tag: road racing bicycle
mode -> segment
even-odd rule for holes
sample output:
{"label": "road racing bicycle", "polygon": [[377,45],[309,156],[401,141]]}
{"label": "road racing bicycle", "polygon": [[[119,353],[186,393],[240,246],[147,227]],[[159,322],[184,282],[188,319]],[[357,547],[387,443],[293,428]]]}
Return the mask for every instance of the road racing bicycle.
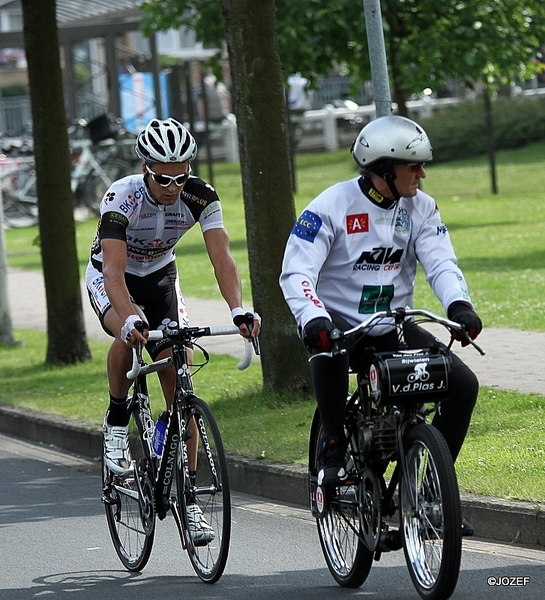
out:
{"label": "road racing bicycle", "polygon": [[[209,354],[194,341],[206,336],[239,334],[239,327],[232,326],[194,327],[149,331],[148,340],[171,339],[173,356],[148,364],[142,359],[142,345],[138,343],[134,351],[133,365],[126,378],[134,381],[130,403],[129,445],[132,468],[128,475],[116,475],[103,463],[102,473],[103,499],[108,526],[115,550],[124,566],[131,571],[141,571],[149,560],[154,540],[156,518],[163,520],[170,511],[175,520],[183,549],[187,551],[192,565],[198,576],[207,583],[214,583],[222,576],[228,556],[231,526],[231,506],[226,457],[218,425],[208,404],[193,393],[192,376],[209,361]],[[162,454],[154,452],[153,439],[155,424],[152,417],[146,376],[172,366],[176,369],[176,386],[172,408],[168,414],[168,422]],[[189,527],[186,507],[196,502],[213,531],[213,539],[208,542],[194,538]],[[199,365],[189,365],[187,347],[188,343],[200,347],[205,361]],[[250,365],[253,351],[258,352],[257,340],[253,340],[254,345],[245,340],[245,357],[237,366],[242,370]]]}

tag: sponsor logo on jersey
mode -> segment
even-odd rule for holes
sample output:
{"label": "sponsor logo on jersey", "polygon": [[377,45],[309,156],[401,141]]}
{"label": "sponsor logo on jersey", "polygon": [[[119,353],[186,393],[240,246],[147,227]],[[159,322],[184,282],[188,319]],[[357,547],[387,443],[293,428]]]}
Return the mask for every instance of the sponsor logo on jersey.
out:
{"label": "sponsor logo on jersey", "polygon": [[395,231],[399,233],[406,233],[410,231],[410,218],[406,209],[400,208],[396,216]]}
{"label": "sponsor logo on jersey", "polygon": [[322,225],[322,219],[316,214],[306,209],[300,216],[292,230],[292,234],[293,234],[303,240],[313,243]]}
{"label": "sponsor logo on jersey", "polygon": [[220,203],[217,201],[210,203],[202,212],[203,219],[209,218],[211,215],[216,213],[220,211]]}
{"label": "sponsor logo on jersey", "polygon": [[202,206],[207,206],[208,202],[208,200],[199,197],[186,191],[182,191],[181,195],[189,201],[193,202]]}
{"label": "sponsor logo on jersey", "polygon": [[363,251],[353,267],[353,271],[378,271],[382,269],[385,270],[396,270],[400,268],[400,263],[403,253],[403,249],[395,249],[391,247],[387,248],[378,247],[368,251]]}
{"label": "sponsor logo on jersey", "polygon": [[437,236],[444,235],[442,236],[446,235],[447,231],[447,228],[444,223],[441,223],[441,225],[437,227]]}
{"label": "sponsor logo on jersey", "polygon": [[134,197],[131,195],[129,195],[126,200],[125,200],[119,205],[118,210],[124,213],[130,213],[134,206],[136,201]]}
{"label": "sponsor logo on jersey", "polygon": [[187,220],[179,218],[168,218],[166,219],[165,220],[165,226],[167,226],[171,227],[172,226],[185,227],[189,226]]}
{"label": "sponsor logo on jersey", "polygon": [[371,186],[368,192],[367,192],[370,198],[372,198],[375,202],[379,204],[383,202],[385,197],[372,187]]}
{"label": "sponsor logo on jersey", "polygon": [[346,224],[347,234],[364,233],[369,232],[369,217],[368,213],[358,213],[360,214],[346,215]]}
{"label": "sponsor logo on jersey", "polygon": [[125,227],[129,226],[128,225],[128,220],[125,215],[113,211],[108,213],[107,212],[109,221],[112,222],[119,223]]}
{"label": "sponsor logo on jersey", "polygon": [[358,310],[359,314],[371,314],[378,311],[385,310],[390,310],[391,302],[394,296],[395,289],[393,285],[379,286],[372,285],[363,287],[362,293]]}
{"label": "sponsor logo on jersey", "polygon": [[306,280],[301,281],[303,295],[307,298],[313,302],[313,304],[319,308],[324,308],[321,302],[317,297],[316,299],[315,293],[312,287],[310,281]]}

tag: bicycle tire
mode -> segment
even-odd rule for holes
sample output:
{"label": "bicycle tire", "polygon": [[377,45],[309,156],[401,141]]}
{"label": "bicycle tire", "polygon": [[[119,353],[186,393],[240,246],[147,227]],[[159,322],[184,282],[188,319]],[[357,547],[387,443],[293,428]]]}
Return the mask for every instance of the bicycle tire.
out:
{"label": "bicycle tire", "polygon": [[[358,497],[361,492],[356,485],[335,488],[335,492],[325,491],[325,500],[322,513],[316,517],[318,535],[327,566],[334,579],[341,587],[350,588],[360,587],[368,577],[372,565],[374,552],[368,549],[362,540],[362,525]],[[311,435],[309,451],[309,482],[312,488],[312,482],[316,480],[321,441],[323,437],[323,429],[317,412]]]}
{"label": "bicycle tire", "polygon": [[4,222],[8,227],[15,228],[21,228],[36,225],[38,222],[38,211],[36,191],[36,176],[33,166],[23,166],[5,177],[2,183],[2,191]]}
{"label": "bicycle tire", "polygon": [[86,179],[83,185],[83,202],[86,207],[96,215],[100,215],[100,204],[103,197],[107,190],[113,182],[134,172],[132,165],[126,161],[118,158],[113,158],[102,164],[103,174],[92,171]]}
{"label": "bicycle tire", "polygon": [[[109,531],[116,552],[123,565],[130,571],[141,571],[148,562],[152,550],[155,531],[155,511],[153,486],[150,474],[148,445],[143,442],[143,426],[140,412],[135,408],[131,414],[129,431],[133,432],[129,438],[130,455],[136,466],[136,472],[126,477],[120,477],[110,471],[102,459],[103,499]],[[140,486],[143,491],[143,499],[139,493],[139,486],[135,478],[139,478]]]}
{"label": "bicycle tire", "polygon": [[[193,418],[197,424],[198,440],[196,478],[194,484],[186,475],[188,470],[186,442],[182,440],[179,446],[179,459],[176,466],[176,484],[177,500],[185,538],[182,543],[186,548],[193,567],[200,579],[208,583],[215,583],[222,576],[228,558],[231,530],[231,502],[226,459],[219,428],[210,407],[201,398],[193,397],[183,401],[182,418],[187,425]],[[188,527],[186,508],[191,499],[195,499],[206,520],[213,530],[215,535],[214,540],[200,546],[194,541]]]}
{"label": "bicycle tire", "polygon": [[425,600],[448,599],[454,591],[458,580],[462,551],[460,498],[455,470],[449,449],[441,433],[431,425],[422,424],[413,428],[408,434],[405,453],[406,477],[402,473],[399,486],[401,526],[405,558],[412,581],[419,595]]}

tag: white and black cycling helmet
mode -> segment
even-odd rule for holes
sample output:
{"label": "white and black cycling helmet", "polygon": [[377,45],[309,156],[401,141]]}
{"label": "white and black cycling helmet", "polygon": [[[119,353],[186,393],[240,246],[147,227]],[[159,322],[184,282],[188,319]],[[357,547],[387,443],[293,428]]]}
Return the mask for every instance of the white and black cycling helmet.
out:
{"label": "white and black cycling helmet", "polygon": [[405,117],[394,115],[390,115],[377,118],[369,123],[360,131],[351,148],[351,153],[359,167],[364,170],[382,177],[388,184],[395,196],[399,199],[399,195],[394,184],[395,175],[393,165],[403,163],[423,163],[432,161],[433,157],[431,144],[427,135],[423,128],[415,122]]}
{"label": "white and black cycling helmet", "polygon": [[171,118],[165,120],[152,119],[137,137],[135,148],[136,154],[145,162],[150,164],[157,163],[192,162],[197,156],[197,144],[190,132],[180,123]]}

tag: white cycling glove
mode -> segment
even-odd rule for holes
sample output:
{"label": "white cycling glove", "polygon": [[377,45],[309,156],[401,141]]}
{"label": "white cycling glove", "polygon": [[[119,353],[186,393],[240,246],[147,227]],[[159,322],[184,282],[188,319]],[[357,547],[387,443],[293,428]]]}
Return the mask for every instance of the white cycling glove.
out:
{"label": "white cycling glove", "polygon": [[138,315],[130,315],[125,321],[124,325],[122,326],[121,333],[121,338],[126,344],[130,345],[130,340],[132,336],[132,330],[135,329],[135,323],[143,319]]}

